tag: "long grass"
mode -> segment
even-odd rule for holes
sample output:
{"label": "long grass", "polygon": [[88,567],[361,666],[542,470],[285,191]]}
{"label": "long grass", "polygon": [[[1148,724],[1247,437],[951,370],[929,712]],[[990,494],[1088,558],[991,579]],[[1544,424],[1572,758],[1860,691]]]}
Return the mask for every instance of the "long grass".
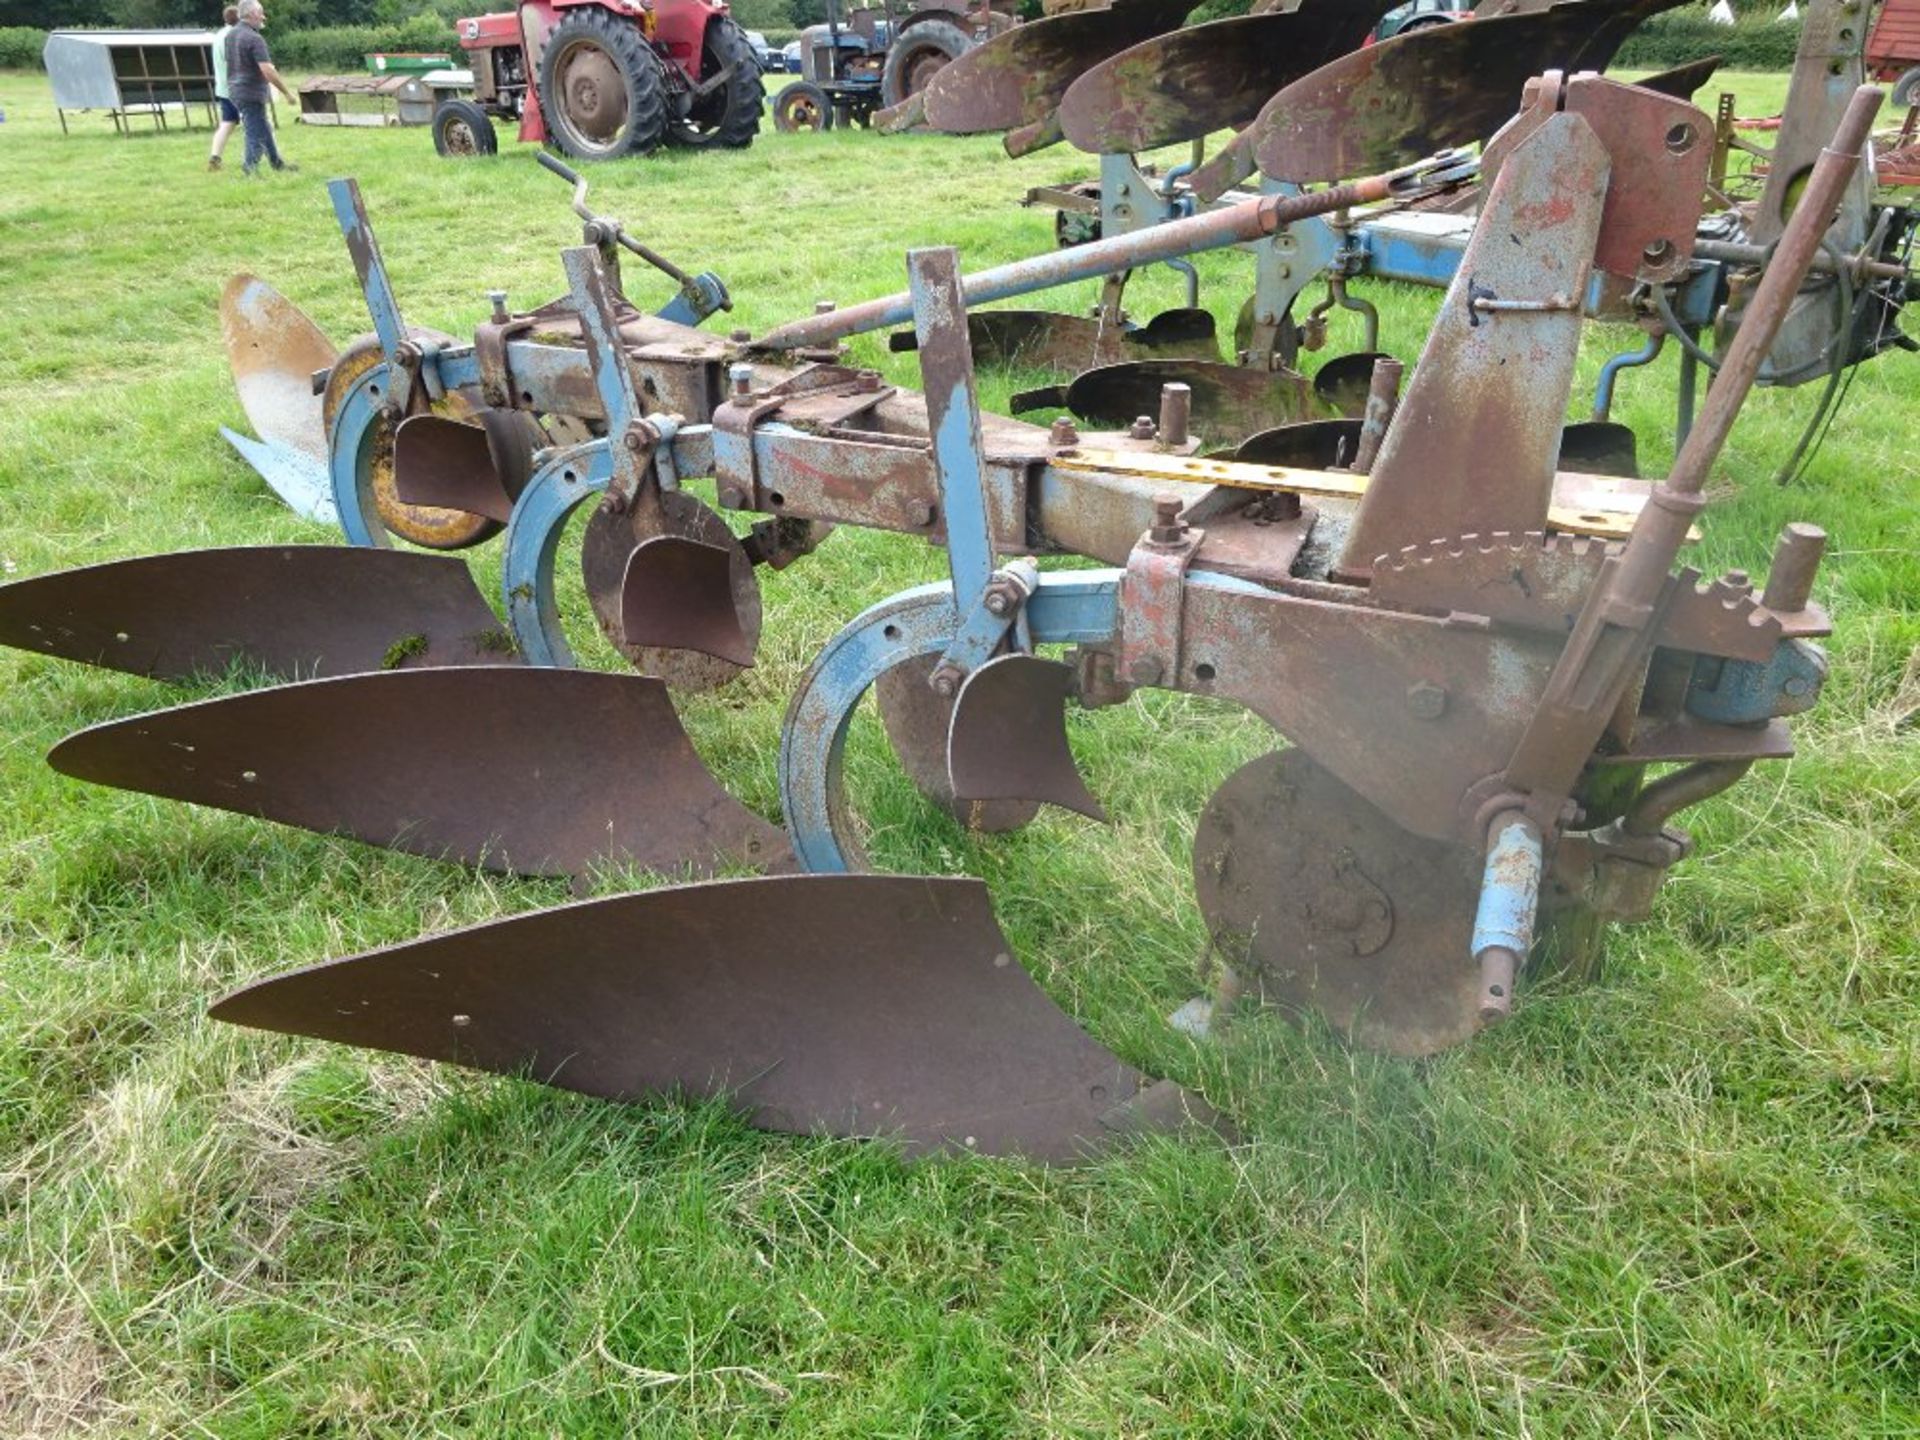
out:
{"label": "long grass", "polygon": [[[1802,486],[1771,483],[1814,400],[1810,390],[1758,395],[1726,452],[1696,564],[1759,568],[1784,519],[1815,519],[1834,536],[1817,597],[1834,610],[1833,675],[1798,752],[1690,817],[1698,842],[1645,926],[1616,933],[1599,983],[1532,993],[1510,1025],[1422,1064],[1351,1052],[1322,1030],[1256,1014],[1205,1046],[1162,1023],[1194,991],[1205,944],[1186,869],[1191,822],[1221,777],[1274,742],[1244,714],[1164,695],[1076,720],[1074,740],[1113,826],[1050,814],[1019,836],[976,841],[928,810],[893,770],[875,722],[857,728],[849,770],[883,867],[984,875],[1019,956],[1056,998],[1133,1063],[1201,1088],[1243,1125],[1234,1147],[1157,1142],[1079,1172],[972,1161],[905,1167],[884,1147],[762,1136],[715,1107],[601,1105],[522,1084],[213,1025],[206,1000],[251,976],[561,899],[553,884],[505,880],[60,779],[41,758],[69,730],[178,699],[165,686],[0,651],[0,1432],[9,1435],[1737,1435],[1910,1436],[1920,1425],[1920,1173],[1916,1165],[1916,986],[1920,979],[1920,598],[1911,356],[1868,366]],[[61,137],[41,78],[0,75],[0,566],[8,576],[193,545],[329,538],[281,509],[214,431],[242,420],[225,371],[214,306],[228,273],[260,272],[342,339],[366,324],[321,182],[357,174],[410,320],[463,333],[496,286],[526,305],[560,292],[557,250],[578,237],[561,188],[514,145],[493,162],[440,164],[423,131],[282,131],[302,174],[254,181],[204,171],[204,134],[115,139],[97,116]],[[902,287],[907,246],[955,242],[974,267],[1045,248],[1049,218],[1014,205],[1028,185],[1092,174],[1091,160],[1058,150],[1013,163],[990,140],[768,135],[746,153],[668,157],[593,171],[594,202],[673,257],[723,273],[748,327]],[[863,604],[941,572],[940,554],[908,540],[841,532],[813,561],[765,579],[770,626],[754,673],[684,710],[696,743],[731,790],[773,815],[773,736],[800,668]],[[1625,379],[1619,407],[1655,471],[1672,456],[1671,360]],[[1375,285],[1389,347],[1413,359],[1435,297]],[[1205,295],[1229,326],[1246,282],[1239,260],[1204,262]],[[1178,276],[1152,272],[1129,297],[1141,315],[1178,300]],[[1631,332],[1595,330],[1581,365],[1584,387]],[[912,361],[864,340],[855,353],[912,385]],[[1778,104],[1778,78],[1736,78],[1751,111]],[[1023,376],[986,380],[995,406]]]}

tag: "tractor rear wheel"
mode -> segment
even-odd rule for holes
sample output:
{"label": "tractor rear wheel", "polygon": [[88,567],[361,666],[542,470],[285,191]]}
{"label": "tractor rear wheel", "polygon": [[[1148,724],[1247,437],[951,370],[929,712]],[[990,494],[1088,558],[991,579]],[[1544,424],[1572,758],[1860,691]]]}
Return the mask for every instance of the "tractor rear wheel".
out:
{"label": "tractor rear wheel", "polygon": [[784,134],[805,131],[817,132],[832,129],[834,115],[831,100],[820,86],[800,80],[784,88],[775,101],[774,120],[776,129]]}
{"label": "tractor rear wheel", "polygon": [[569,12],[551,34],[540,68],[539,99],[550,140],[570,158],[599,161],[657,149],[668,129],[662,62],[648,44],[638,25],[597,7],[580,7]]}
{"label": "tractor rear wheel", "polygon": [[897,106],[926,88],[941,69],[973,47],[974,41],[963,29],[949,21],[928,20],[907,27],[888,50],[882,73],[882,102],[885,107]]}
{"label": "tractor rear wheel", "polygon": [[466,99],[452,98],[441,101],[434,110],[431,123],[436,152],[445,159],[497,154],[497,138],[490,118],[478,104]]}
{"label": "tractor rear wheel", "polygon": [[1896,108],[1910,108],[1920,103],[1920,66],[1908,70],[1898,77],[1891,90],[1891,101]]}
{"label": "tractor rear wheel", "polygon": [[730,66],[732,74],[712,92],[694,102],[688,114],[669,126],[666,138],[673,144],[695,148],[743,148],[750,145],[758,132],[765,101],[765,91],[753,51],[738,25],[730,19],[720,19],[708,24],[702,50],[700,81],[705,84]]}

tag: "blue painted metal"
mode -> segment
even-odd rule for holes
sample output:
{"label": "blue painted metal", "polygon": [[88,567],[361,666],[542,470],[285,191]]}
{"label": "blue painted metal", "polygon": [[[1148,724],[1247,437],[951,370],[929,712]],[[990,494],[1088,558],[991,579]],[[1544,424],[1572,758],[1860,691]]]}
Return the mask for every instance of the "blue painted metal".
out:
{"label": "blue painted metal", "polygon": [[1543,869],[1543,850],[1540,832],[1532,822],[1516,812],[1496,820],[1487,855],[1471,945],[1471,956],[1478,961],[1489,949],[1504,949],[1522,961],[1531,949]]}
{"label": "blue painted metal", "polygon": [[711,272],[703,272],[691,278],[690,286],[677,293],[673,299],[655,313],[657,318],[695,328],[713,314],[729,308],[729,295],[721,279]]}
{"label": "blue painted metal", "polygon": [[223,425],[219,432],[289,508],[302,518],[330,526],[338,525],[339,519],[327,466],[309,454],[286,445],[243,435]]}
{"label": "blue painted metal", "polygon": [[327,188],[336,217],[352,258],[375,330],[390,362],[407,334],[390,280],[356,182],[349,178],[330,181]]}
{"label": "blue painted metal", "polygon": [[579,318],[588,361],[610,434],[617,436],[644,414],[624,359],[624,352],[601,259],[595,246],[579,246],[562,251],[562,261],[573,303]]}
{"label": "blue painted metal", "polygon": [[1780,642],[1769,661],[1759,662],[1703,657],[1697,661],[1684,708],[1698,718],[1721,724],[1756,724],[1809,710],[1816,702],[1829,668],[1822,648],[1804,640],[1790,639]]}
{"label": "blue painted metal", "polygon": [[[942,664],[954,667],[964,675],[983,665],[999,651],[1011,632],[1017,632],[1024,605],[1010,607],[1002,614],[993,614],[984,595],[971,609],[942,655]],[[1037,566],[1029,558],[1013,562],[994,573],[991,583],[996,590],[1003,584],[1030,596],[1038,582]]]}
{"label": "blue painted metal", "polygon": [[[951,587],[943,583],[909,589],[865,611],[827,644],[801,681],[782,728],[778,779],[789,832],[803,869],[818,872],[842,872],[865,867],[865,857],[843,816],[841,772],[846,732],[862,695],[886,672],[911,659],[940,651],[950,642],[957,624]],[[1110,569],[1042,575],[1025,611],[1035,643],[1110,644],[1117,630],[1119,586],[1124,572]]]}
{"label": "blue painted metal", "polygon": [[949,247],[915,249],[907,252],[909,283],[935,466],[938,476],[950,571],[959,609],[965,615],[976,608],[993,572],[995,554],[985,486],[986,460],[957,250]]}
{"label": "blue painted metal", "polygon": [[605,441],[595,441],[555,453],[532,477],[515,504],[506,530],[503,583],[508,626],[523,657],[531,665],[571,669],[575,662],[560,621],[554,589],[554,562],[567,518],[577,505],[604,492],[612,479],[612,461]]}
{"label": "blue painted metal", "polygon": [[1592,418],[1597,421],[1609,420],[1617,377],[1622,370],[1650,364],[1659,356],[1664,347],[1666,336],[1664,331],[1656,331],[1648,336],[1644,345],[1638,350],[1614,355],[1603,364],[1596,386]]}
{"label": "blue painted metal", "polygon": [[388,367],[377,364],[356,380],[337,409],[328,438],[330,482],[338,522],[349,544],[385,548],[392,543],[377,511],[372,486],[373,453],[387,393]]}

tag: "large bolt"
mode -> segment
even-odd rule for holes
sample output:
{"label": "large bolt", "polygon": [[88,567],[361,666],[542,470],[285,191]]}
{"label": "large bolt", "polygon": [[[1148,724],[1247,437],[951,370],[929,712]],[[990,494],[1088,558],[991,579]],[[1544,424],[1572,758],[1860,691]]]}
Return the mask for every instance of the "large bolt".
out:
{"label": "large bolt", "polygon": [[642,424],[636,424],[629,427],[624,434],[623,441],[625,448],[631,452],[637,453],[645,450],[655,437],[651,428]]}
{"label": "large bolt", "polygon": [[1443,687],[1422,681],[1410,686],[1406,694],[1406,701],[1410,712],[1415,718],[1425,721],[1439,720],[1445,713],[1448,701],[1448,691]]}
{"label": "large bolt", "polygon": [[752,394],[753,371],[751,366],[746,364],[735,364],[730,367],[729,374],[733,398],[746,398]]}
{"label": "large bolt", "polygon": [[1052,420],[1049,432],[1049,443],[1057,447],[1069,447],[1079,444],[1079,433],[1073,420],[1065,415]]}
{"label": "large bolt", "polygon": [[1154,543],[1166,545],[1178,544],[1186,537],[1188,527],[1180,516],[1185,502],[1179,494],[1163,493],[1154,498],[1154,518],[1149,537]]}
{"label": "large bolt", "polygon": [[492,322],[497,325],[505,323],[511,318],[507,307],[507,291],[496,289],[486,292],[492,308]]}
{"label": "large bolt", "polygon": [[989,590],[984,598],[984,604],[989,613],[997,617],[1005,617],[1013,609],[1013,598],[1003,590]]}
{"label": "large bolt", "polygon": [[1805,609],[1811,595],[1813,581],[1828,538],[1820,527],[1795,521],[1786,526],[1777,542],[1761,603],[1776,612],[1793,613]]}
{"label": "large bolt", "polygon": [[1129,430],[1130,437],[1135,440],[1145,441],[1154,439],[1156,434],[1156,427],[1153,418],[1145,415],[1136,418]]}
{"label": "large bolt", "polygon": [[1160,397],[1160,413],[1158,427],[1158,437],[1162,444],[1172,448],[1182,447],[1188,442],[1191,407],[1191,388],[1185,383],[1172,382],[1162,385]]}
{"label": "large bolt", "polygon": [[943,698],[952,698],[956,694],[963,676],[960,668],[950,663],[943,663],[936,668],[929,677],[928,684],[935,694]]}

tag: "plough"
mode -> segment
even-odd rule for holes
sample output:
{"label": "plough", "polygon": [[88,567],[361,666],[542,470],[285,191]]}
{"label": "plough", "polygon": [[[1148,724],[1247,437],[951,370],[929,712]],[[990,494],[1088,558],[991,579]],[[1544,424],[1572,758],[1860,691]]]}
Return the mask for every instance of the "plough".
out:
{"label": "plough", "polygon": [[[1064,712],[1157,688],[1236,702],[1286,743],[1225,780],[1197,822],[1194,879],[1230,992],[1322,1014],[1357,1043],[1412,1056],[1446,1049],[1508,1013],[1531,955],[1594,942],[1608,920],[1640,920],[1688,843],[1671,818],[1792,748],[1785,718],[1813,705],[1826,675],[1812,586],[1824,536],[1790,526],[1763,585],[1676,568],[1714,462],[1859,161],[1880,96],[1863,88],[1815,167],[1672,473],[1657,486],[1558,468],[1585,290],[1595,269],[1632,279],[1659,238],[1686,246],[1666,185],[1620,137],[1706,118],[1678,99],[1594,77],[1546,74],[1488,153],[1481,220],[1403,396],[1382,382],[1360,426],[1365,466],[1314,468],[1201,458],[1184,389],[1168,385],[1150,434],[1088,435],[980,414],[967,307],[993,294],[1239,241],[1365,200],[1454,184],[1446,159],[1307,193],[1269,195],[968,277],[951,249],[911,251],[905,294],[725,341],[625,302],[616,228],[562,254],[568,294],[526,315],[500,311],[464,344],[404,325],[356,188],[336,181],[335,203],[379,337],[349,377],[326,376],[330,489],[351,545],[183,552],[0,586],[0,641],[43,654],[169,678],[250,661],[293,680],[83,729],[50,756],[68,774],[495,869],[569,875],[610,864],[715,878],[541,911],[268,978],[217,1003],[217,1018],[498,1070],[616,1099],[675,1090],[730,1099],[769,1129],[894,1138],[912,1153],[959,1150],[1071,1161],[1140,1132],[1220,1122],[1200,1097],[1142,1075],[1084,1033],[1024,975],[975,880],[871,875],[840,773],[854,708],[873,689],[901,761],[934,801],[985,829],[1023,824],[1042,802],[1099,813],[1067,743]],[[848,622],[800,677],[778,744],[783,830],[730,799],[694,754],[668,693],[723,683],[752,661],[761,624],[755,569],[801,563],[835,525],[922,536],[943,547],[950,578],[895,594]],[[458,557],[387,549],[415,506],[504,526],[505,653],[496,624]],[[580,560],[597,620],[642,674],[572,669],[554,577],[567,518],[593,506]],[[897,315],[914,322],[923,393],[841,363],[833,334]],[[302,616],[248,613],[276,593],[300,597]],[[1080,556],[1106,568],[1041,569],[1046,556]],[[530,441],[525,457],[494,439],[512,425]],[[712,476],[718,511],[684,487]]]}
{"label": "plough", "polygon": [[[1041,20],[983,45],[931,88],[916,121],[960,133],[1003,131],[1011,154],[1063,139],[1101,159],[1099,184],[1038,188],[1027,201],[1057,207],[1063,239],[1133,231],[1239,198],[1258,171],[1267,190],[1338,179],[1489,137],[1527,74],[1603,69],[1635,26],[1671,5],[1664,0],[1572,0],[1559,4],[1482,4],[1471,23],[1420,29],[1363,49],[1354,48],[1383,6],[1349,0],[1304,0],[1299,6],[1177,28],[1178,18],[1133,44],[1145,11],[1121,7]],[[1122,310],[1126,275],[1111,276],[1094,316],[995,311],[975,317],[976,358],[1058,370],[1072,379],[1016,398],[1016,406],[1064,405],[1082,419],[1108,424],[1154,380],[1181,379],[1215,399],[1213,442],[1248,458],[1313,458],[1348,437],[1380,339],[1377,312],[1348,288],[1362,276],[1444,287],[1453,282],[1474,223],[1472,190],[1430,205],[1417,202],[1328,215],[1246,244],[1255,272],[1225,364],[1190,268],[1187,303],[1136,327]],[[1603,367],[1590,420],[1570,428],[1564,442],[1590,466],[1637,475],[1635,437],[1610,417],[1618,379],[1675,340],[1681,352],[1677,430],[1690,426],[1702,369],[1718,364],[1700,343],[1710,332],[1725,347],[1798,183],[1865,73],[1859,7],[1832,0],[1809,5],[1782,135],[1780,179],[1742,209],[1725,200],[1725,148],[1717,146],[1708,188],[1717,203],[1690,247],[1651,257],[1631,284],[1600,273],[1582,298],[1591,316],[1639,325],[1648,339]],[[1911,281],[1906,259],[1916,220],[1907,208],[1872,206],[1870,176],[1850,185],[1807,288],[1759,376],[1764,385],[1830,380],[1892,345],[1910,346],[1896,324]],[[1293,368],[1327,341],[1326,316],[1337,306],[1363,315],[1363,349],[1322,363],[1317,394],[1299,383]],[[1638,82],[1684,100],[1709,79],[1718,63],[1708,58]],[[1139,152],[1191,142],[1194,158],[1158,177],[1140,167]],[[1670,136],[1652,130],[1639,137],[1643,164],[1670,165]],[[1228,126],[1239,132],[1219,154],[1202,164],[1204,138]],[[1254,442],[1253,415],[1289,420]],[[1308,289],[1319,282],[1328,296],[1304,314]]]}

